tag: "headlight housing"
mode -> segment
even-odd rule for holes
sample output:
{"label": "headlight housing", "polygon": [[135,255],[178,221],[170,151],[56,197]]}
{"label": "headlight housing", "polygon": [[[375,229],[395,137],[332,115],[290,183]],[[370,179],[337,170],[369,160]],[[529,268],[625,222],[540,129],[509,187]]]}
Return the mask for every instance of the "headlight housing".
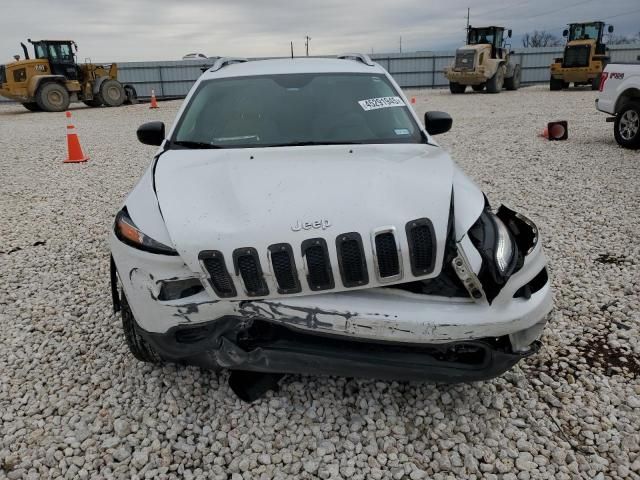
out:
{"label": "headlight housing", "polygon": [[114,226],[114,230],[117,238],[126,244],[134,248],[151,253],[174,256],[178,255],[177,251],[157,241],[140,231],[130,217],[125,206],[116,216]]}
{"label": "headlight housing", "polygon": [[493,300],[510,277],[521,263],[521,254],[511,232],[503,222],[487,206],[468,233],[470,239],[482,257],[482,265],[478,276],[489,302]]}

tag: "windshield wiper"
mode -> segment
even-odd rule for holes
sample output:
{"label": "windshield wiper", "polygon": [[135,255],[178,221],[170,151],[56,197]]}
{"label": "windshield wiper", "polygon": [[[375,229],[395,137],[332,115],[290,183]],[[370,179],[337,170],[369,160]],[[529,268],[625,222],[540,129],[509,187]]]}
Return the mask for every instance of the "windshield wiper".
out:
{"label": "windshield wiper", "polygon": [[182,146],[187,148],[194,149],[219,149],[224,147],[210,143],[193,141],[188,141],[176,141],[170,142],[174,145]]}

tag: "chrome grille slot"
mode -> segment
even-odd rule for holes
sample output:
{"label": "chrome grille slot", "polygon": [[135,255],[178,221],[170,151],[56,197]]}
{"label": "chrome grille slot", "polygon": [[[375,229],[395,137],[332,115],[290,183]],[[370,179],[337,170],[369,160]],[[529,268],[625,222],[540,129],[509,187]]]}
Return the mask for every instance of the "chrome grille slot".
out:
{"label": "chrome grille slot", "polygon": [[455,58],[455,65],[454,63],[455,70],[473,70],[475,61],[475,51],[471,50],[457,50]]}
{"label": "chrome grille slot", "polygon": [[238,248],[233,253],[233,257],[235,273],[241,277],[244,284],[247,295],[253,297],[265,296],[269,294],[269,290],[264,279],[257,251],[253,248]]}
{"label": "chrome grille slot", "polygon": [[374,237],[374,252],[378,276],[381,281],[387,281],[396,280],[401,277],[401,259],[399,250],[393,229],[376,233]]}

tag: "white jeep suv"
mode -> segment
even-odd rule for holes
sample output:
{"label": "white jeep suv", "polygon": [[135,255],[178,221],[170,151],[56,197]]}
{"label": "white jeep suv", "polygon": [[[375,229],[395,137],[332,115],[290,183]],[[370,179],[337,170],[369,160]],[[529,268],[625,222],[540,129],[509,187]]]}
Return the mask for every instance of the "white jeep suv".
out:
{"label": "white jeep suv", "polygon": [[187,96],[169,133],[159,121],[140,126],[139,141],[161,147],[116,217],[111,239],[111,283],[115,310],[121,310],[125,337],[132,352],[139,360],[176,362],[232,370],[230,385],[245,401],[257,398],[287,372],[446,382],[479,380],[497,376],[539,348],[539,340],[553,302],[538,230],[530,220],[504,206],[493,212],[485,196],[431,137],[450,130],[452,119],[442,112],[427,112],[424,127],[389,73],[362,54],[331,58],[305,58],[253,61],[223,58],[201,76]]}

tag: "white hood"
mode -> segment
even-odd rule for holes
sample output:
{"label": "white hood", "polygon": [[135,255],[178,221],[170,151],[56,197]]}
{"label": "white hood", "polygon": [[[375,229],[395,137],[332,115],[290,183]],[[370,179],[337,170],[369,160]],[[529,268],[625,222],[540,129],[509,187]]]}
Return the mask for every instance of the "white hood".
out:
{"label": "white hood", "polygon": [[[172,241],[180,255],[193,271],[202,273],[198,258],[200,250],[218,250],[224,254],[229,273],[233,276],[232,253],[236,248],[253,247],[257,250],[267,283],[273,283],[267,254],[269,245],[288,242],[292,247],[304,294],[308,294],[300,248],[303,240],[320,237],[326,240],[332,265],[336,265],[335,238],[342,233],[357,232],[361,235],[370,274],[369,288],[376,284],[371,243],[371,231],[384,227],[395,226],[403,256],[403,282],[412,280],[405,229],[406,222],[421,218],[429,218],[433,224],[437,241],[436,267],[430,276],[438,276],[443,258],[455,165],[441,148],[422,144],[368,145],[206,150],[170,150],[161,155],[155,170],[155,183],[160,209]],[[334,273],[336,290],[344,289],[336,266]],[[319,228],[297,229],[303,223],[318,224]]]}

